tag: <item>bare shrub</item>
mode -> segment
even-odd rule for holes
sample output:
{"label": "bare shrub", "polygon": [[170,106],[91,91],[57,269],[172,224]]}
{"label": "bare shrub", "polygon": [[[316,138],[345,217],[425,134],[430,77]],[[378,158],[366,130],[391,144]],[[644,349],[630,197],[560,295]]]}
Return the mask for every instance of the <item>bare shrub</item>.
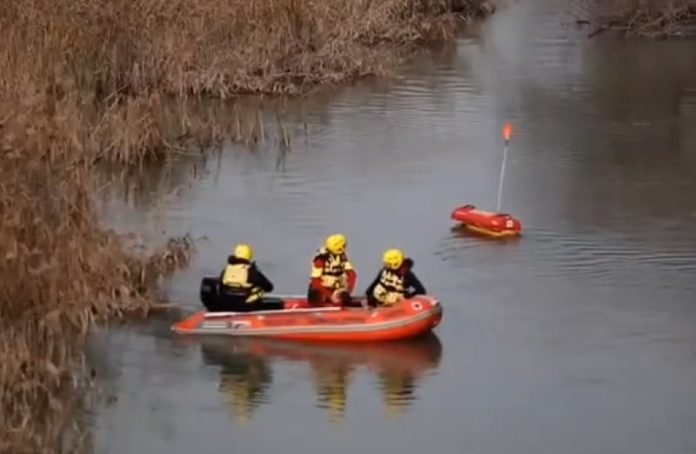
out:
{"label": "bare shrub", "polygon": [[619,29],[627,36],[640,36],[652,38],[661,38],[678,34],[687,26],[696,26],[696,0],[613,0],[608,2],[598,2],[597,7],[602,29]]}

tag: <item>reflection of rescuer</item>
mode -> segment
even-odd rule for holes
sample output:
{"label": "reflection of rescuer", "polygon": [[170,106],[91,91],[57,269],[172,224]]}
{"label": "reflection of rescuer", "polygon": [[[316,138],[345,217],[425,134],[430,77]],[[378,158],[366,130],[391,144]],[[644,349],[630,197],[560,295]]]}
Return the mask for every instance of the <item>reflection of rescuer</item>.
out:
{"label": "reflection of rescuer", "polygon": [[251,356],[244,356],[233,359],[223,365],[219,390],[225,397],[232,410],[238,424],[247,425],[251,420],[256,409],[265,398],[272,381],[272,373],[267,364],[261,359]]}
{"label": "reflection of rescuer", "polygon": [[319,361],[314,365],[313,370],[314,379],[317,395],[319,399],[319,407],[326,409],[329,414],[329,419],[331,423],[341,423],[345,419],[347,396],[347,391],[352,373],[352,369],[349,364],[338,362],[333,362]]}
{"label": "reflection of rescuer", "polygon": [[326,239],[325,246],[319,249],[313,258],[310,285],[308,291],[308,299],[311,304],[317,305],[327,303],[341,304],[346,305],[351,301],[350,295],[355,287],[357,275],[346,253],[347,240],[343,234],[333,234]]}
{"label": "reflection of rescuer", "polygon": [[402,415],[407,409],[414,399],[414,394],[416,383],[415,377],[406,371],[395,371],[391,373],[387,371],[380,373],[381,390],[387,418],[394,419]]}

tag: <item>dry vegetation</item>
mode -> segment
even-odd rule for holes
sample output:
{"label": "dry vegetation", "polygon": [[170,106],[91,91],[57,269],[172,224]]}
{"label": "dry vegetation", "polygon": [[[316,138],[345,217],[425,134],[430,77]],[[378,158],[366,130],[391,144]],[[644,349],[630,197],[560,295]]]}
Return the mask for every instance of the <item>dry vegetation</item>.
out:
{"label": "dry vegetation", "polygon": [[[296,95],[327,84],[348,82],[362,77],[389,75],[403,53],[424,42],[453,39],[458,18],[466,20],[493,12],[488,0],[270,0],[259,1],[179,0],[0,0],[0,25],[3,31],[3,45],[0,49],[0,89],[21,98],[28,89],[49,91],[52,98],[73,94],[83,118],[90,123],[89,138],[100,145],[99,158],[128,163],[164,156],[185,137],[205,146],[232,128],[220,128],[216,119],[189,116],[187,103],[170,103],[171,96],[181,99],[191,95],[233,99],[245,94]],[[174,106],[179,122],[162,124],[161,114]],[[243,139],[251,140],[258,135],[258,124],[248,129]],[[257,123],[256,111],[242,115],[251,126]]]}
{"label": "dry vegetation", "polygon": [[243,1],[197,0],[95,0],[91,1],[47,0],[2,0],[0,4],[8,21],[4,26],[4,42],[20,52],[43,50],[53,51],[43,56],[45,69],[56,70],[62,67],[63,76],[70,76],[81,87],[89,90],[101,97],[112,94],[137,95],[159,92],[178,95],[207,93],[219,96],[229,96],[242,93],[297,93],[316,83],[340,82],[367,75],[386,73],[394,48],[407,48],[424,41],[447,39],[453,36],[455,16],[472,17],[491,10],[484,0],[285,0]]}
{"label": "dry vegetation", "polygon": [[4,115],[0,140],[0,200],[2,252],[0,263],[0,402],[3,419],[0,429],[0,440],[13,446],[12,452],[34,452],[43,441],[37,434],[53,437],[61,434],[51,430],[56,421],[51,416],[62,411],[61,401],[54,397],[69,381],[71,368],[79,358],[77,345],[90,326],[111,316],[148,309],[155,298],[155,285],[159,276],[167,276],[190,258],[191,244],[188,238],[174,239],[161,250],[147,256],[135,255],[117,234],[101,229],[95,216],[90,191],[94,174],[89,156],[91,144],[85,135],[79,112],[69,97],[57,102],[48,102],[46,93],[37,93],[17,104],[0,106]]}
{"label": "dry vegetation", "polygon": [[157,281],[187,263],[193,250],[189,237],[175,239],[149,255],[134,252],[124,238],[98,224],[93,197],[97,162],[115,162],[129,167],[173,152],[195,143],[205,147],[226,135],[238,140],[257,140],[262,133],[256,112],[220,117],[218,110],[202,110],[186,98],[194,94],[224,98],[244,94],[297,94],[321,84],[349,81],[363,76],[387,74],[401,52],[423,41],[452,38],[456,16],[469,17],[492,12],[484,0],[261,0],[257,1],[181,0],[0,0],[0,27],[4,33],[0,50],[0,335],[0,452],[59,452],[68,432],[80,425],[69,414],[83,376],[80,344],[91,326],[114,317],[150,309],[156,300]]}
{"label": "dry vegetation", "polygon": [[653,38],[662,38],[687,34],[694,34],[696,30],[696,0],[614,0],[607,2],[598,2],[600,25],[591,35],[610,29],[619,30],[627,36],[639,36]]}

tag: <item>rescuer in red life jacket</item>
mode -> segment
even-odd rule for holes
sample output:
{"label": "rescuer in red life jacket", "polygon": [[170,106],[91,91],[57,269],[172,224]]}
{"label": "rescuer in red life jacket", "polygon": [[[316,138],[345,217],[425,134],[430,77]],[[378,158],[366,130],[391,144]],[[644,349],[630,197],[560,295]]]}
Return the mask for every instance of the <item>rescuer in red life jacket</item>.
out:
{"label": "rescuer in red life jacket", "polygon": [[346,248],[347,242],[345,236],[341,234],[333,234],[326,239],[325,246],[319,249],[313,258],[310,284],[308,291],[308,299],[310,303],[316,305],[330,303],[346,305],[350,303],[351,299],[350,295],[354,289],[357,278],[356,273],[346,254]]}
{"label": "rescuer in red life jacket", "polygon": [[366,291],[367,303],[372,307],[380,305],[392,305],[406,298],[410,298],[416,295],[426,294],[426,290],[420,281],[412,271],[414,261],[410,258],[405,258],[403,252],[398,249],[388,249],[383,255],[383,267]]}

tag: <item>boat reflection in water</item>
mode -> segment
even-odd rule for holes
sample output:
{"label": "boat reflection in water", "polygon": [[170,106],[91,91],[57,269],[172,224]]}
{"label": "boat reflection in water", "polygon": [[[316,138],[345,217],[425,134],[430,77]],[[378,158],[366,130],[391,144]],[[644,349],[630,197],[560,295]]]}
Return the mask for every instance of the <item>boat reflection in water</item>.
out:
{"label": "boat reflection in water", "polygon": [[250,421],[256,408],[267,402],[273,380],[272,361],[277,360],[307,364],[310,369],[314,387],[317,397],[316,405],[326,410],[330,421],[336,423],[342,422],[346,415],[349,390],[353,377],[362,371],[374,376],[385,407],[385,415],[390,418],[397,417],[405,412],[416,398],[416,389],[420,382],[434,373],[440,362],[442,346],[438,338],[433,332],[423,337],[407,341],[364,344],[319,344],[275,341],[266,339],[237,339],[214,337],[199,339],[205,364],[220,366],[221,381],[219,389],[232,409],[238,423],[244,425]]}

